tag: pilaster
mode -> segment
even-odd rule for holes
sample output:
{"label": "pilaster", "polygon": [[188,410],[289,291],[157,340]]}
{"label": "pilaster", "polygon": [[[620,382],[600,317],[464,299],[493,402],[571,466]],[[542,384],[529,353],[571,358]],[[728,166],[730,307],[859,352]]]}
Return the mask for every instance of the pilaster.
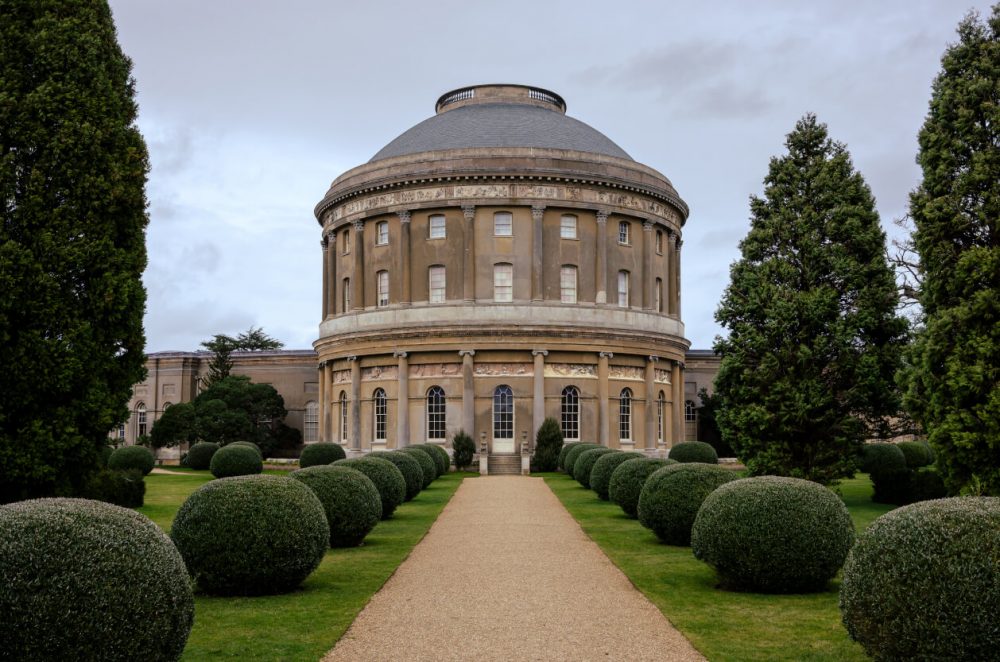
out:
{"label": "pilaster", "polygon": [[645,368],[645,449],[650,452],[655,450],[658,436],[657,421],[657,409],[658,405],[655,381],[655,369],[660,357],[651,355],[647,357]]}
{"label": "pilaster", "polygon": [[543,260],[543,221],[545,206],[532,206],[533,230],[532,253],[532,282],[531,297],[532,301],[540,302],[544,299],[543,286],[543,274],[542,270]]}
{"label": "pilaster", "polygon": [[404,351],[397,351],[393,353],[397,360],[398,371],[397,398],[397,429],[396,448],[403,448],[410,445],[409,404],[408,377],[408,354]]}
{"label": "pilaster", "polygon": [[361,449],[361,369],[359,357],[355,356],[347,357],[351,367],[351,429],[349,432],[351,440],[351,448],[356,449]]}
{"label": "pilaster", "polygon": [[597,235],[596,276],[597,286],[595,300],[596,304],[607,304],[607,223],[608,213],[603,210],[596,211]]}
{"label": "pilaster", "polygon": [[463,295],[464,301],[470,303],[475,301],[475,270],[474,229],[475,205],[464,205],[462,208],[465,222],[464,229],[463,274]]}
{"label": "pilaster", "polygon": [[352,295],[352,310],[363,310],[365,306],[364,297],[364,220],[358,220],[353,223],[354,233],[354,253],[352,283],[353,297]]}
{"label": "pilaster", "polygon": [[598,413],[599,443],[603,446],[610,447],[610,419],[609,396],[609,359],[613,357],[613,353],[609,352],[600,352],[598,356]]}
{"label": "pilaster", "polygon": [[654,240],[653,233],[653,224],[647,221],[643,223],[643,238],[642,281],[642,306],[644,310],[651,310],[653,306],[653,286],[654,280],[652,274],[652,267],[653,245]]}
{"label": "pilaster", "polygon": [[400,245],[398,253],[399,259],[399,276],[401,285],[400,298],[401,305],[410,305],[411,301],[411,283],[410,260],[411,247],[410,236],[410,225],[411,215],[409,211],[401,211],[397,213],[400,223]]}
{"label": "pilaster", "polygon": [[545,417],[544,394],[545,396],[544,379],[545,358],[548,354],[547,350],[536,349],[531,352],[534,358],[533,383],[533,437],[537,437],[537,433]]}
{"label": "pilaster", "polygon": [[462,369],[463,379],[463,406],[462,427],[464,432],[475,440],[475,404],[474,399],[475,395],[474,384],[474,360],[475,350],[460,350],[458,355],[462,357],[463,365]]}

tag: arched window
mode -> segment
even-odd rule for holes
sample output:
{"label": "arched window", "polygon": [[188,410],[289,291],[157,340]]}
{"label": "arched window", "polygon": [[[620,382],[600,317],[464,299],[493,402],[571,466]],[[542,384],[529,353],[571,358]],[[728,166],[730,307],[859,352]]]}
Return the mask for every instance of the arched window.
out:
{"label": "arched window", "polygon": [[429,267],[428,272],[428,301],[431,303],[443,303],[446,299],[446,268],[442,265],[434,265]]}
{"label": "arched window", "polygon": [[387,221],[381,221],[376,224],[376,245],[387,245],[389,242],[389,225]]}
{"label": "arched window", "polygon": [[514,423],[514,414],[512,389],[506,385],[500,385],[494,390],[493,399],[493,439],[513,439]]}
{"label": "arched window", "polygon": [[513,265],[509,263],[499,263],[494,265],[494,301],[499,302],[512,302],[513,280]]}
{"label": "arched window", "polygon": [[346,313],[351,310],[351,285],[350,278],[344,278],[343,281],[342,312]]}
{"label": "arched window", "polygon": [[561,267],[560,276],[560,294],[562,303],[577,303],[577,267],[572,265],[565,265]]}
{"label": "arched window", "polygon": [[147,434],[147,413],[146,404],[139,402],[135,409],[136,431],[136,436],[139,437]]}
{"label": "arched window", "polygon": [[563,389],[561,397],[561,427],[564,440],[569,441],[574,441],[579,439],[579,416],[580,412],[579,395],[579,390],[574,386],[568,386]]}
{"label": "arched window", "polygon": [[427,438],[434,440],[442,440],[446,439],[446,423],[445,394],[443,389],[438,386],[433,386],[427,391],[426,400],[426,420]]}
{"label": "arched window", "polygon": [[577,218],[575,215],[565,214],[561,216],[560,233],[560,237],[564,239],[577,239]]}
{"label": "arched window", "polygon": [[619,438],[623,441],[628,441],[632,439],[632,431],[631,420],[632,406],[631,408],[632,393],[630,389],[626,388],[621,391],[619,402]]}
{"label": "arched window", "polygon": [[618,277],[617,281],[618,289],[618,307],[629,307],[630,289],[630,275],[628,271],[623,270],[618,272]]}
{"label": "arched window", "polygon": [[626,221],[620,221],[619,226],[618,243],[621,244],[626,245],[630,244],[630,223]]}
{"label": "arched window", "polygon": [[386,439],[387,417],[387,401],[385,391],[379,388],[374,391],[373,397],[374,411],[374,438],[378,441],[383,441]]}
{"label": "arched window", "polygon": [[655,290],[654,294],[655,298],[655,310],[661,313],[663,312],[662,297],[662,278],[655,278]]}
{"label": "arched window", "polygon": [[494,215],[494,236],[512,236],[512,214],[509,212],[496,212]]}
{"label": "arched window", "polygon": [[173,403],[169,402],[165,402],[167,403],[164,403],[162,411],[166,411]]}
{"label": "arched window", "polygon": [[389,305],[389,273],[385,270],[381,270],[376,273],[377,287],[377,299],[376,303],[377,307],[384,307]]}
{"label": "arched window", "polygon": [[658,441],[663,442],[664,438],[664,422],[665,400],[665,393],[661,390],[658,395],[657,406],[657,435]]}
{"label": "arched window", "polygon": [[346,442],[348,435],[348,423],[347,400],[346,392],[342,391],[339,398],[340,408],[340,422],[341,434],[340,436],[341,442]]}
{"label": "arched window", "polygon": [[121,423],[118,428],[117,435],[117,439],[124,441],[126,437],[126,427],[125,423]]}
{"label": "arched window", "polygon": [[694,402],[688,399],[685,403],[685,422],[697,422],[697,409]]}
{"label": "arched window", "polygon": [[319,420],[318,409],[318,403],[311,401],[306,403],[304,412],[303,427],[303,439],[305,443],[312,443],[318,441],[318,424]]}
{"label": "arched window", "polygon": [[429,232],[428,237],[432,239],[446,238],[446,219],[444,215],[437,214],[429,216]]}

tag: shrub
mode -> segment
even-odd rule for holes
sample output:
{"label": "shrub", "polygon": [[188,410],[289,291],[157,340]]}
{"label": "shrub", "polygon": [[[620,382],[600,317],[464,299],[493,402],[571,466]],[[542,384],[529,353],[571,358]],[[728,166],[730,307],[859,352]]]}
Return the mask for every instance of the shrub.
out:
{"label": "shrub", "polygon": [[926,444],[914,441],[908,441],[895,444],[902,452],[904,456],[906,465],[909,469],[914,469],[930,465],[933,461],[930,449]]}
{"label": "shrub", "polygon": [[721,485],[739,479],[740,475],[731,470],[714,464],[696,463],[683,463],[660,468],[647,479],[641,491],[638,506],[638,519],[642,525],[652,530],[663,543],[687,547],[691,542],[691,529],[698,511],[706,497]]}
{"label": "shrub", "polygon": [[199,442],[192,445],[187,454],[186,466],[193,469],[202,470],[206,470],[210,468],[213,455],[219,450],[219,444],[212,442]]}
{"label": "shrub", "polygon": [[210,464],[210,471],[214,477],[219,478],[259,474],[263,471],[262,459],[259,453],[251,448],[234,443],[222,447],[213,455]]}
{"label": "shrub", "polygon": [[84,487],[84,496],[89,499],[101,501],[128,508],[137,508],[143,505],[146,488],[143,478],[143,474],[137,469],[121,470],[103,469],[93,474]]}
{"label": "shrub", "polygon": [[16,660],[179,660],[194,619],[194,604],[189,578],[180,554],[165,534],[145,516],[125,508],[84,499],[39,499],[0,506],[0,625],[1,657]]}
{"label": "shrub", "polygon": [[577,443],[568,452],[564,461],[564,468],[567,474],[572,477],[575,477],[574,470],[574,466],[577,459],[583,452],[596,448],[604,448],[600,444],[586,443]]}
{"label": "shrub", "polygon": [[439,476],[447,474],[452,460],[446,450],[437,444],[426,443],[414,447],[428,450],[431,454],[432,459],[434,460],[437,466],[437,475]]}
{"label": "shrub", "polygon": [[718,464],[718,456],[716,451],[710,444],[699,441],[689,441],[687,442],[681,442],[675,445],[670,449],[668,457],[680,463],[693,463]]}
{"label": "shrub", "polygon": [[872,658],[886,660],[999,660],[1000,654],[997,644],[997,616],[1000,604],[1000,498],[963,497],[938,500],[906,506],[882,515],[862,534],[845,562],[840,597],[841,616],[851,638],[859,642]]}
{"label": "shrub", "polygon": [[557,462],[557,468],[561,471],[566,471],[565,463],[567,455],[571,450],[582,442],[571,442],[569,443],[564,443],[560,451]]}
{"label": "shrub", "polygon": [[424,476],[419,462],[410,454],[403,453],[398,451],[390,452],[379,452],[371,454],[371,457],[375,457],[387,460],[393,463],[400,471],[403,476],[406,486],[404,501],[409,501],[419,494],[423,487]]}
{"label": "shrub", "polygon": [[707,496],[698,512],[692,529],[691,544],[695,557],[706,562],[715,569],[723,585],[727,588],[775,593],[811,592],[823,589],[840,568],[854,540],[854,527],[847,508],[838,496],[820,484],[797,478],[762,476],[737,480],[722,485]]}
{"label": "shrub", "polygon": [[[282,593],[294,589],[319,565],[330,541],[330,531],[323,505],[313,491],[302,482],[281,476],[251,475],[224,478],[206,483],[191,494],[178,511],[172,526],[171,535],[192,576],[205,592],[218,595],[261,595]],[[228,449],[224,446],[215,457]]]}
{"label": "shrub", "polygon": [[101,447],[99,458],[99,466],[102,468],[107,468],[109,460],[114,450],[112,447],[106,445]]}
{"label": "shrub", "polygon": [[365,475],[355,469],[342,466],[317,465],[292,472],[290,477],[307,485],[316,495],[323,506],[330,531],[329,540],[330,547],[358,547],[381,519],[381,499],[375,484]]}
{"label": "shrub", "polygon": [[253,449],[261,458],[263,461],[263,454],[262,450],[260,446],[253,442],[247,441],[234,441],[226,445],[231,446],[242,446]]}
{"label": "shrub", "polygon": [[338,460],[346,458],[346,452],[340,444],[332,443],[316,443],[306,445],[302,451],[299,460],[299,467],[304,468],[320,465],[328,465]]}
{"label": "shrub", "polygon": [[543,472],[554,471],[557,467],[563,443],[563,438],[559,423],[553,418],[549,417],[544,419],[536,434],[535,447],[530,466],[531,472]]}
{"label": "shrub", "polygon": [[135,446],[125,446],[114,450],[108,460],[108,469],[121,470],[135,469],[141,471],[143,475],[149,474],[154,467],[155,463],[154,457],[151,451],[143,446],[133,445]]}
{"label": "shrub", "polygon": [[476,450],[474,440],[462,430],[454,436],[452,443],[454,464],[458,470],[462,470],[471,465]]}
{"label": "shrub", "polygon": [[421,467],[423,479],[422,489],[426,489],[438,476],[437,472],[438,466],[428,450],[415,447],[407,447],[398,451],[405,453],[415,459]]}
{"label": "shrub", "polygon": [[609,497],[608,492],[611,476],[615,469],[622,463],[634,458],[644,458],[643,453],[633,452],[616,452],[602,455],[597,460],[591,470],[590,479],[590,488],[597,494],[600,499],[607,501]]}
{"label": "shrub", "polygon": [[910,483],[910,489],[909,502],[914,503],[922,501],[944,498],[947,494],[946,487],[940,474],[932,468],[923,468],[912,473]]}
{"label": "shrub", "polygon": [[905,505],[921,501],[946,497],[946,489],[940,475],[932,468],[926,467],[917,470],[913,470],[905,468],[897,472],[873,474],[872,479],[874,490],[872,499],[876,502],[897,505]]}
{"label": "shrub", "polygon": [[573,477],[585,488],[590,488],[590,477],[591,471],[598,458],[605,454],[618,452],[612,449],[604,447],[600,447],[586,450],[577,457],[573,467]]}
{"label": "shrub", "polygon": [[638,504],[642,488],[649,476],[661,467],[677,464],[675,460],[652,458],[638,458],[625,461],[613,471],[608,489],[609,500],[618,505],[629,518],[636,519],[638,512]]}
{"label": "shrub", "polygon": [[382,510],[381,519],[385,520],[390,518],[397,507],[403,503],[406,495],[406,483],[402,473],[394,464],[384,459],[369,455],[364,457],[340,460],[334,463],[335,466],[345,466],[359,470],[373,481],[380,495]]}
{"label": "shrub", "polygon": [[866,444],[863,448],[861,463],[861,471],[873,475],[900,472],[906,468],[906,458],[898,445],[889,443],[875,443],[873,444]]}

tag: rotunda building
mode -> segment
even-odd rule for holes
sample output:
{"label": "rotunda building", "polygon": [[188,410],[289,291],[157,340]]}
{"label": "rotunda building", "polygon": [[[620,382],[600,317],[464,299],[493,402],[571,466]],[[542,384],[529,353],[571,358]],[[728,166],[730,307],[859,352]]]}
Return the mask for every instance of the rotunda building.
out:
{"label": "rotunda building", "polygon": [[547,416],[559,421],[566,440],[594,441],[612,447],[656,453],[684,438],[683,360],[687,349],[680,304],[681,231],[689,210],[665,175],[635,161],[604,134],[566,115],[566,103],[554,92],[521,85],[479,85],[449,92],[437,99],[435,115],[402,133],[367,162],[339,176],[314,211],[322,230],[323,270],[322,322],[315,346],[319,359],[320,440],[337,442],[359,452],[433,441],[450,449],[452,437],[463,429],[494,456],[520,453]]}

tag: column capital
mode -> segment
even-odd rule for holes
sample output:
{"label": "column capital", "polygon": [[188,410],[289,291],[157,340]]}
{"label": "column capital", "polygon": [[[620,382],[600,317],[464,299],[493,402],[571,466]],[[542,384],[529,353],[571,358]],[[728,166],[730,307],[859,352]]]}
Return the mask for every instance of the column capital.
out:
{"label": "column capital", "polygon": [[327,251],[330,247],[331,240],[329,234],[324,234],[321,239],[320,242],[323,251]]}
{"label": "column capital", "polygon": [[364,219],[359,219],[352,222],[352,225],[355,231],[363,231],[364,223]]}
{"label": "column capital", "polygon": [[462,205],[463,214],[466,220],[470,220],[474,218],[476,206],[474,205]]}
{"label": "column capital", "polygon": [[534,220],[541,220],[545,210],[545,205],[533,205],[531,208],[532,215]]}
{"label": "column capital", "polygon": [[459,356],[463,357],[466,356],[473,356],[476,354],[476,350],[466,349],[464,350],[459,350],[458,352]]}
{"label": "column capital", "polygon": [[538,349],[534,349],[536,350],[532,350],[532,355],[535,356],[539,356],[539,355],[543,356],[543,357],[548,355],[548,350]]}
{"label": "column capital", "polygon": [[605,224],[609,216],[609,212],[605,210],[596,210],[596,217],[597,223],[601,224]]}
{"label": "column capital", "polygon": [[607,359],[613,358],[614,354],[613,352],[599,352],[599,357],[602,358],[609,358]]}
{"label": "column capital", "polygon": [[649,355],[648,357],[648,361],[654,363],[658,362],[660,359],[660,357],[655,355]]}
{"label": "column capital", "polygon": [[676,250],[680,250],[680,249],[684,242],[678,237],[675,242],[676,246]]}
{"label": "column capital", "polygon": [[401,223],[409,223],[411,219],[411,212],[407,210],[399,211],[398,210],[397,215]]}
{"label": "column capital", "polygon": [[643,228],[644,232],[651,232],[653,229],[653,222],[647,220],[643,222]]}
{"label": "column capital", "polygon": [[393,353],[393,357],[398,358],[403,358],[403,359],[407,358],[408,354],[406,351],[394,351]]}
{"label": "column capital", "polygon": [[359,357],[355,355],[352,355],[345,357],[347,361],[352,362],[357,362],[359,358]]}
{"label": "column capital", "polygon": [[674,366],[678,368],[683,369],[685,368],[685,364],[683,361],[679,360],[674,360]]}
{"label": "column capital", "polygon": [[675,247],[679,242],[679,237],[676,232],[670,231],[668,237],[670,244]]}

